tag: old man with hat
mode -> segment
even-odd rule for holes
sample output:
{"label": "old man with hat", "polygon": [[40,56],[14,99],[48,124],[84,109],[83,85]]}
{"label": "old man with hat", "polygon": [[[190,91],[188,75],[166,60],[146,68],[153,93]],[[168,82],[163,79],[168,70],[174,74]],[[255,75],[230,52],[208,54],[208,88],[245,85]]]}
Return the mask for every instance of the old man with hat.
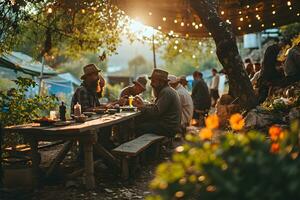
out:
{"label": "old man with hat", "polygon": [[105,84],[104,78],[98,73],[102,71],[94,64],[88,64],[83,68],[84,74],[80,77],[83,81],[81,85],[75,92],[72,98],[71,107],[71,113],[73,113],[74,105],[78,103],[81,105],[82,112],[92,111],[95,108],[100,106],[99,98],[102,96],[102,92]]}
{"label": "old man with hat", "polygon": [[142,93],[146,90],[147,80],[145,76],[139,76],[134,82],[133,80],[133,85],[127,87],[122,90],[120,94],[120,98],[124,98],[131,96],[136,96]]}
{"label": "old man with hat", "polygon": [[139,134],[151,133],[168,137],[172,137],[180,130],[181,112],[180,101],[177,92],[168,85],[168,72],[158,69],[154,69],[151,76],[149,78],[151,81],[151,85],[154,91],[156,98],[155,102],[153,104],[145,105],[142,101],[138,99],[134,99],[134,104],[142,113],[144,118],[141,122],[137,124],[137,128],[136,132]]}

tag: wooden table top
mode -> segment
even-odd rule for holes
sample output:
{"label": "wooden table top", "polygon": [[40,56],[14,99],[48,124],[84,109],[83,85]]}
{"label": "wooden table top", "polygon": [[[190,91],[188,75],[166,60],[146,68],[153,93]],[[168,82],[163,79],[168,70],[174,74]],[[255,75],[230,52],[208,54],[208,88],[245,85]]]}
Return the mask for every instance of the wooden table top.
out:
{"label": "wooden table top", "polygon": [[20,125],[6,127],[5,126],[4,131],[8,133],[15,132],[22,134],[48,134],[46,135],[53,134],[67,135],[85,133],[89,131],[89,130],[93,130],[102,128],[114,125],[119,123],[136,117],[140,115],[142,113],[138,112],[120,112],[122,113],[117,113],[113,115],[105,115],[101,116],[97,119],[92,120],[84,122],[85,123],[75,123],[70,125],[58,127],[54,126],[42,127],[37,123],[35,123]]}

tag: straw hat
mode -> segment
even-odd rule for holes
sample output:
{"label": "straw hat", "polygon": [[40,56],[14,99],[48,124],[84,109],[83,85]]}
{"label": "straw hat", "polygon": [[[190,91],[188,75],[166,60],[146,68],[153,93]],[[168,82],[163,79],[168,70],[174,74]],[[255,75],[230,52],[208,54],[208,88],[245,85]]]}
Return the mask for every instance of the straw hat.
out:
{"label": "straw hat", "polygon": [[147,81],[146,77],[145,76],[141,76],[139,77],[134,81],[133,82],[134,84],[138,84],[139,85],[144,89],[146,89]]}
{"label": "straw hat", "polygon": [[84,75],[81,76],[81,79],[85,79],[87,75],[93,74],[94,73],[98,73],[102,71],[99,69],[98,68],[95,64],[89,64],[85,66],[84,65],[83,72],[84,70]]}
{"label": "straw hat", "polygon": [[173,84],[178,82],[178,78],[174,75],[169,75],[168,77],[170,85],[171,84]]}
{"label": "straw hat", "polygon": [[162,80],[168,81],[168,72],[160,69],[154,69],[151,76],[148,78],[150,79],[154,77],[158,78]]}

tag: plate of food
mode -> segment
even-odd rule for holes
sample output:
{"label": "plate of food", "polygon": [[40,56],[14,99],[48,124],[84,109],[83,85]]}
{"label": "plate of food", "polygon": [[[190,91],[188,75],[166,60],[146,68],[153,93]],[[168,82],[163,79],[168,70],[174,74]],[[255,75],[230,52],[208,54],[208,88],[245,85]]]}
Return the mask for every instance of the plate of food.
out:
{"label": "plate of food", "polygon": [[95,112],[97,114],[105,114],[106,113],[106,109],[100,108],[96,108],[92,110],[94,111],[92,112]]}
{"label": "plate of food", "polygon": [[124,106],[125,107],[120,107],[120,110],[123,112],[134,112],[138,109],[136,107]]}
{"label": "plate of food", "polygon": [[39,123],[41,127],[42,126],[51,126],[57,122],[57,120],[53,120],[49,118],[45,117],[42,117],[42,118],[34,120],[35,123]]}
{"label": "plate of food", "polygon": [[83,114],[89,117],[90,117],[97,114],[96,112],[83,112]]}
{"label": "plate of food", "polygon": [[71,121],[59,121],[55,123],[54,122],[54,126],[58,126],[56,127],[63,126],[67,126],[73,124],[71,123],[75,123]]}

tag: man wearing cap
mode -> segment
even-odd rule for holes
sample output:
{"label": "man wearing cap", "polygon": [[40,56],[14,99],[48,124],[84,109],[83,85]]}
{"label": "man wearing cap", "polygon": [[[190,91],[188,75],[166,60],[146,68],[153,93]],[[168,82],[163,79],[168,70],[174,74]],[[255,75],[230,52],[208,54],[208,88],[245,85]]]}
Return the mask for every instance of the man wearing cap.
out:
{"label": "man wearing cap", "polygon": [[133,81],[133,85],[127,87],[122,90],[120,94],[120,98],[124,98],[131,96],[135,96],[140,94],[144,92],[146,89],[147,80],[146,77],[142,76],[140,77],[138,77],[136,81]]}
{"label": "man wearing cap", "polygon": [[71,113],[73,113],[75,104],[78,103],[81,105],[82,112],[92,111],[95,108],[100,106],[100,105],[99,99],[102,95],[103,88],[105,84],[105,80],[104,79],[99,73],[101,70],[98,69],[95,64],[89,64],[84,67],[83,72],[84,70],[84,74],[81,78],[83,81],[80,87],[76,89],[76,90],[72,98],[71,105]]}
{"label": "man wearing cap", "polygon": [[134,99],[134,104],[142,113],[145,119],[141,120],[141,122],[137,124],[137,133],[140,134],[153,133],[159,135],[163,135],[169,137],[174,137],[177,132],[179,131],[181,118],[181,114],[180,101],[177,92],[168,85],[168,72],[158,69],[154,69],[150,78],[151,82],[151,85],[154,90],[156,95],[156,99],[154,104],[146,105],[139,99]]}
{"label": "man wearing cap", "polygon": [[186,89],[181,85],[180,81],[177,77],[173,75],[169,75],[168,77],[169,81],[169,85],[174,89],[176,90],[178,94],[180,99],[182,115],[181,120],[181,126],[183,132],[185,129],[189,124],[192,119],[193,115],[193,101],[190,95]]}

